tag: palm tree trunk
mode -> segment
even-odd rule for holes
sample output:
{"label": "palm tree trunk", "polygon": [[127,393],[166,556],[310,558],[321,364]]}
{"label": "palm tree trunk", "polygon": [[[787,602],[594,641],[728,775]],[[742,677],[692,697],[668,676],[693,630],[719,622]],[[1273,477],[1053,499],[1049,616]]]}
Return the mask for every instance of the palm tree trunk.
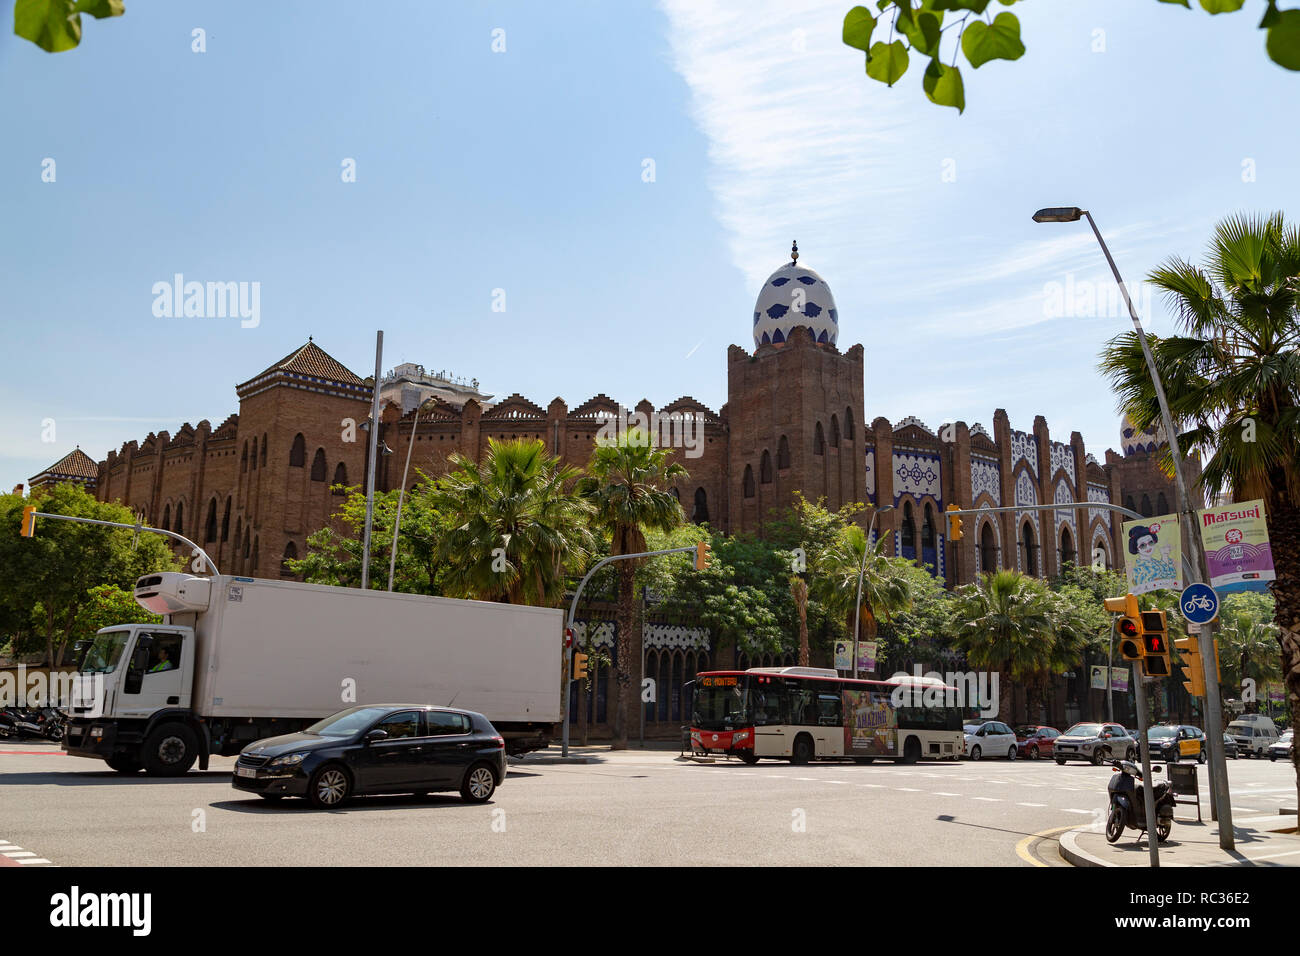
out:
{"label": "palm tree trunk", "polygon": [[636,723],[639,694],[634,691],[640,682],[633,683],[633,675],[640,672],[640,639],[634,639],[635,619],[635,592],[634,569],[631,561],[618,562],[617,634],[617,661],[615,671],[616,699],[614,703],[613,749],[626,749],[629,735]]}
{"label": "palm tree trunk", "polygon": [[[1272,502],[1270,540],[1277,578],[1272,587],[1275,604],[1275,620],[1279,628],[1278,637],[1281,653],[1281,667],[1290,705],[1294,735],[1300,737],[1300,510],[1293,505],[1283,489]],[[1300,748],[1293,748],[1293,767],[1295,771],[1298,801],[1300,799]]]}

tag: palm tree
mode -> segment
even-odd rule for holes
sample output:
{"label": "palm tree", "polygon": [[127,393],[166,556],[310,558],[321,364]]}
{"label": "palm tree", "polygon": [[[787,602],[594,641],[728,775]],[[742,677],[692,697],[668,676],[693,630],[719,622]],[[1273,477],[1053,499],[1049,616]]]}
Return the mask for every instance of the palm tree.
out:
{"label": "palm tree", "polygon": [[[854,611],[859,611],[863,635],[868,642],[876,637],[878,613],[890,621],[893,615],[908,609],[912,602],[911,588],[906,577],[886,550],[889,532],[881,535],[869,546],[866,533],[857,524],[849,524],[840,529],[828,545],[815,556],[816,579],[814,585],[822,602],[844,615],[849,639],[853,638]],[[863,566],[865,552],[865,569],[861,573],[861,608],[857,604],[860,570]]]}
{"label": "palm tree", "polygon": [[1245,679],[1253,679],[1257,686],[1277,678],[1280,674],[1276,652],[1277,644],[1277,626],[1271,623],[1260,621],[1248,612],[1224,615],[1219,638],[1222,649],[1222,658],[1234,662],[1229,668],[1230,677],[1235,676],[1235,683],[1239,688]]}
{"label": "palm tree", "polygon": [[[953,642],[974,668],[1000,671],[1014,683],[1025,683],[1052,668],[1057,609],[1040,581],[1012,570],[1002,570],[988,574],[956,591],[955,620],[960,622]],[[1004,703],[1009,695],[999,693],[998,716],[1003,719]]]}
{"label": "palm tree", "polygon": [[455,453],[448,460],[450,469],[430,495],[431,504],[444,516],[450,529],[439,542],[438,557],[445,567],[444,588],[449,595],[510,603],[556,606],[563,597],[567,568],[578,565],[590,552],[596,541],[588,526],[590,507],[570,489],[581,471],[561,465],[558,458],[547,455],[544,444],[538,440],[490,441],[481,465]]}
{"label": "palm tree", "polygon": [[[1277,578],[1273,584],[1283,676],[1288,690],[1294,727],[1300,731],[1300,230],[1285,224],[1281,212],[1265,216],[1235,215],[1216,224],[1204,268],[1173,256],[1150,274],[1149,279],[1165,293],[1184,334],[1149,340],[1184,452],[1198,451],[1206,460],[1201,485],[1211,496],[1228,487],[1237,501],[1264,499]],[[1158,421],[1158,407],[1134,331],[1112,339],[1103,352],[1100,368],[1110,379],[1124,407],[1139,429]],[[1300,787],[1300,750],[1295,762],[1298,791]]]}
{"label": "palm tree", "polygon": [[[616,440],[599,441],[587,469],[587,474],[578,482],[578,492],[591,507],[594,522],[610,535],[610,555],[636,554],[647,550],[646,530],[670,531],[685,520],[678,499],[667,490],[673,482],[689,477],[684,467],[672,460],[673,450],[654,447],[649,433],[633,427]],[[642,649],[640,633],[634,634],[635,614],[635,570],[644,558],[616,561],[617,587],[617,657],[615,669],[617,695],[614,712],[614,748],[626,748],[629,730],[636,721],[640,695],[633,691],[640,686]]]}
{"label": "palm tree", "polygon": [[799,653],[798,660],[800,666],[808,666],[810,657],[809,639],[807,621],[808,586],[806,579],[797,575],[790,577],[790,591],[795,604],[799,622]]}

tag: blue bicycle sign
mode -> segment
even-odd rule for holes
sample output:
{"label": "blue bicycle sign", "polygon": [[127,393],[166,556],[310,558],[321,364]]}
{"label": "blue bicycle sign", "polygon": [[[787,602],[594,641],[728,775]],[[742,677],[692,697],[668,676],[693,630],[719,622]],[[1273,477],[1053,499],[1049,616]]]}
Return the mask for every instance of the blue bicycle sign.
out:
{"label": "blue bicycle sign", "polygon": [[1180,594],[1180,609],[1185,619],[1194,624],[1204,624],[1214,620],[1218,614],[1219,600],[1216,592],[1208,584],[1194,583],[1185,588]]}

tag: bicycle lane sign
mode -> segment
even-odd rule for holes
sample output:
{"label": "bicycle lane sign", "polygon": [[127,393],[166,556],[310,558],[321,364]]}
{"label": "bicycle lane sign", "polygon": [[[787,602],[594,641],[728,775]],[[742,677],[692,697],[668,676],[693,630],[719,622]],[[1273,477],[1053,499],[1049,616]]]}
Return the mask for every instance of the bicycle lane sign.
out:
{"label": "bicycle lane sign", "polygon": [[1192,624],[1203,624],[1211,622],[1218,616],[1219,602],[1217,594],[1208,584],[1195,583],[1186,587],[1180,594],[1180,610],[1185,619]]}

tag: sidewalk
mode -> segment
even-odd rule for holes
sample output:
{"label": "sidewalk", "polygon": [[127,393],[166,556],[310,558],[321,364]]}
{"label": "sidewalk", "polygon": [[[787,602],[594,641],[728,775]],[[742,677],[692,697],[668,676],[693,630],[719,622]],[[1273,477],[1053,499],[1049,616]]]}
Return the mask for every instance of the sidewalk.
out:
{"label": "sidewalk", "polygon": [[627,754],[642,752],[666,752],[679,753],[680,743],[669,741],[647,741],[643,747],[631,741],[628,748],[615,752],[609,744],[597,744],[585,746],[570,744],[568,757],[562,756],[562,747],[558,744],[553,744],[545,750],[534,751],[519,757],[509,757],[509,766],[518,766],[558,764],[590,764],[603,763],[612,753]]}
{"label": "sidewalk", "polygon": [[[1300,866],[1300,836],[1296,832],[1296,815],[1275,813],[1234,819],[1235,849],[1231,852],[1220,849],[1218,841],[1219,826],[1207,818],[1201,824],[1177,816],[1168,841],[1159,845],[1160,866]],[[1150,866],[1149,848],[1145,836],[1138,840],[1138,831],[1128,829],[1115,845],[1108,844],[1102,831],[1089,824],[1062,834],[1059,842],[1061,855],[1072,864],[1079,867]]]}

